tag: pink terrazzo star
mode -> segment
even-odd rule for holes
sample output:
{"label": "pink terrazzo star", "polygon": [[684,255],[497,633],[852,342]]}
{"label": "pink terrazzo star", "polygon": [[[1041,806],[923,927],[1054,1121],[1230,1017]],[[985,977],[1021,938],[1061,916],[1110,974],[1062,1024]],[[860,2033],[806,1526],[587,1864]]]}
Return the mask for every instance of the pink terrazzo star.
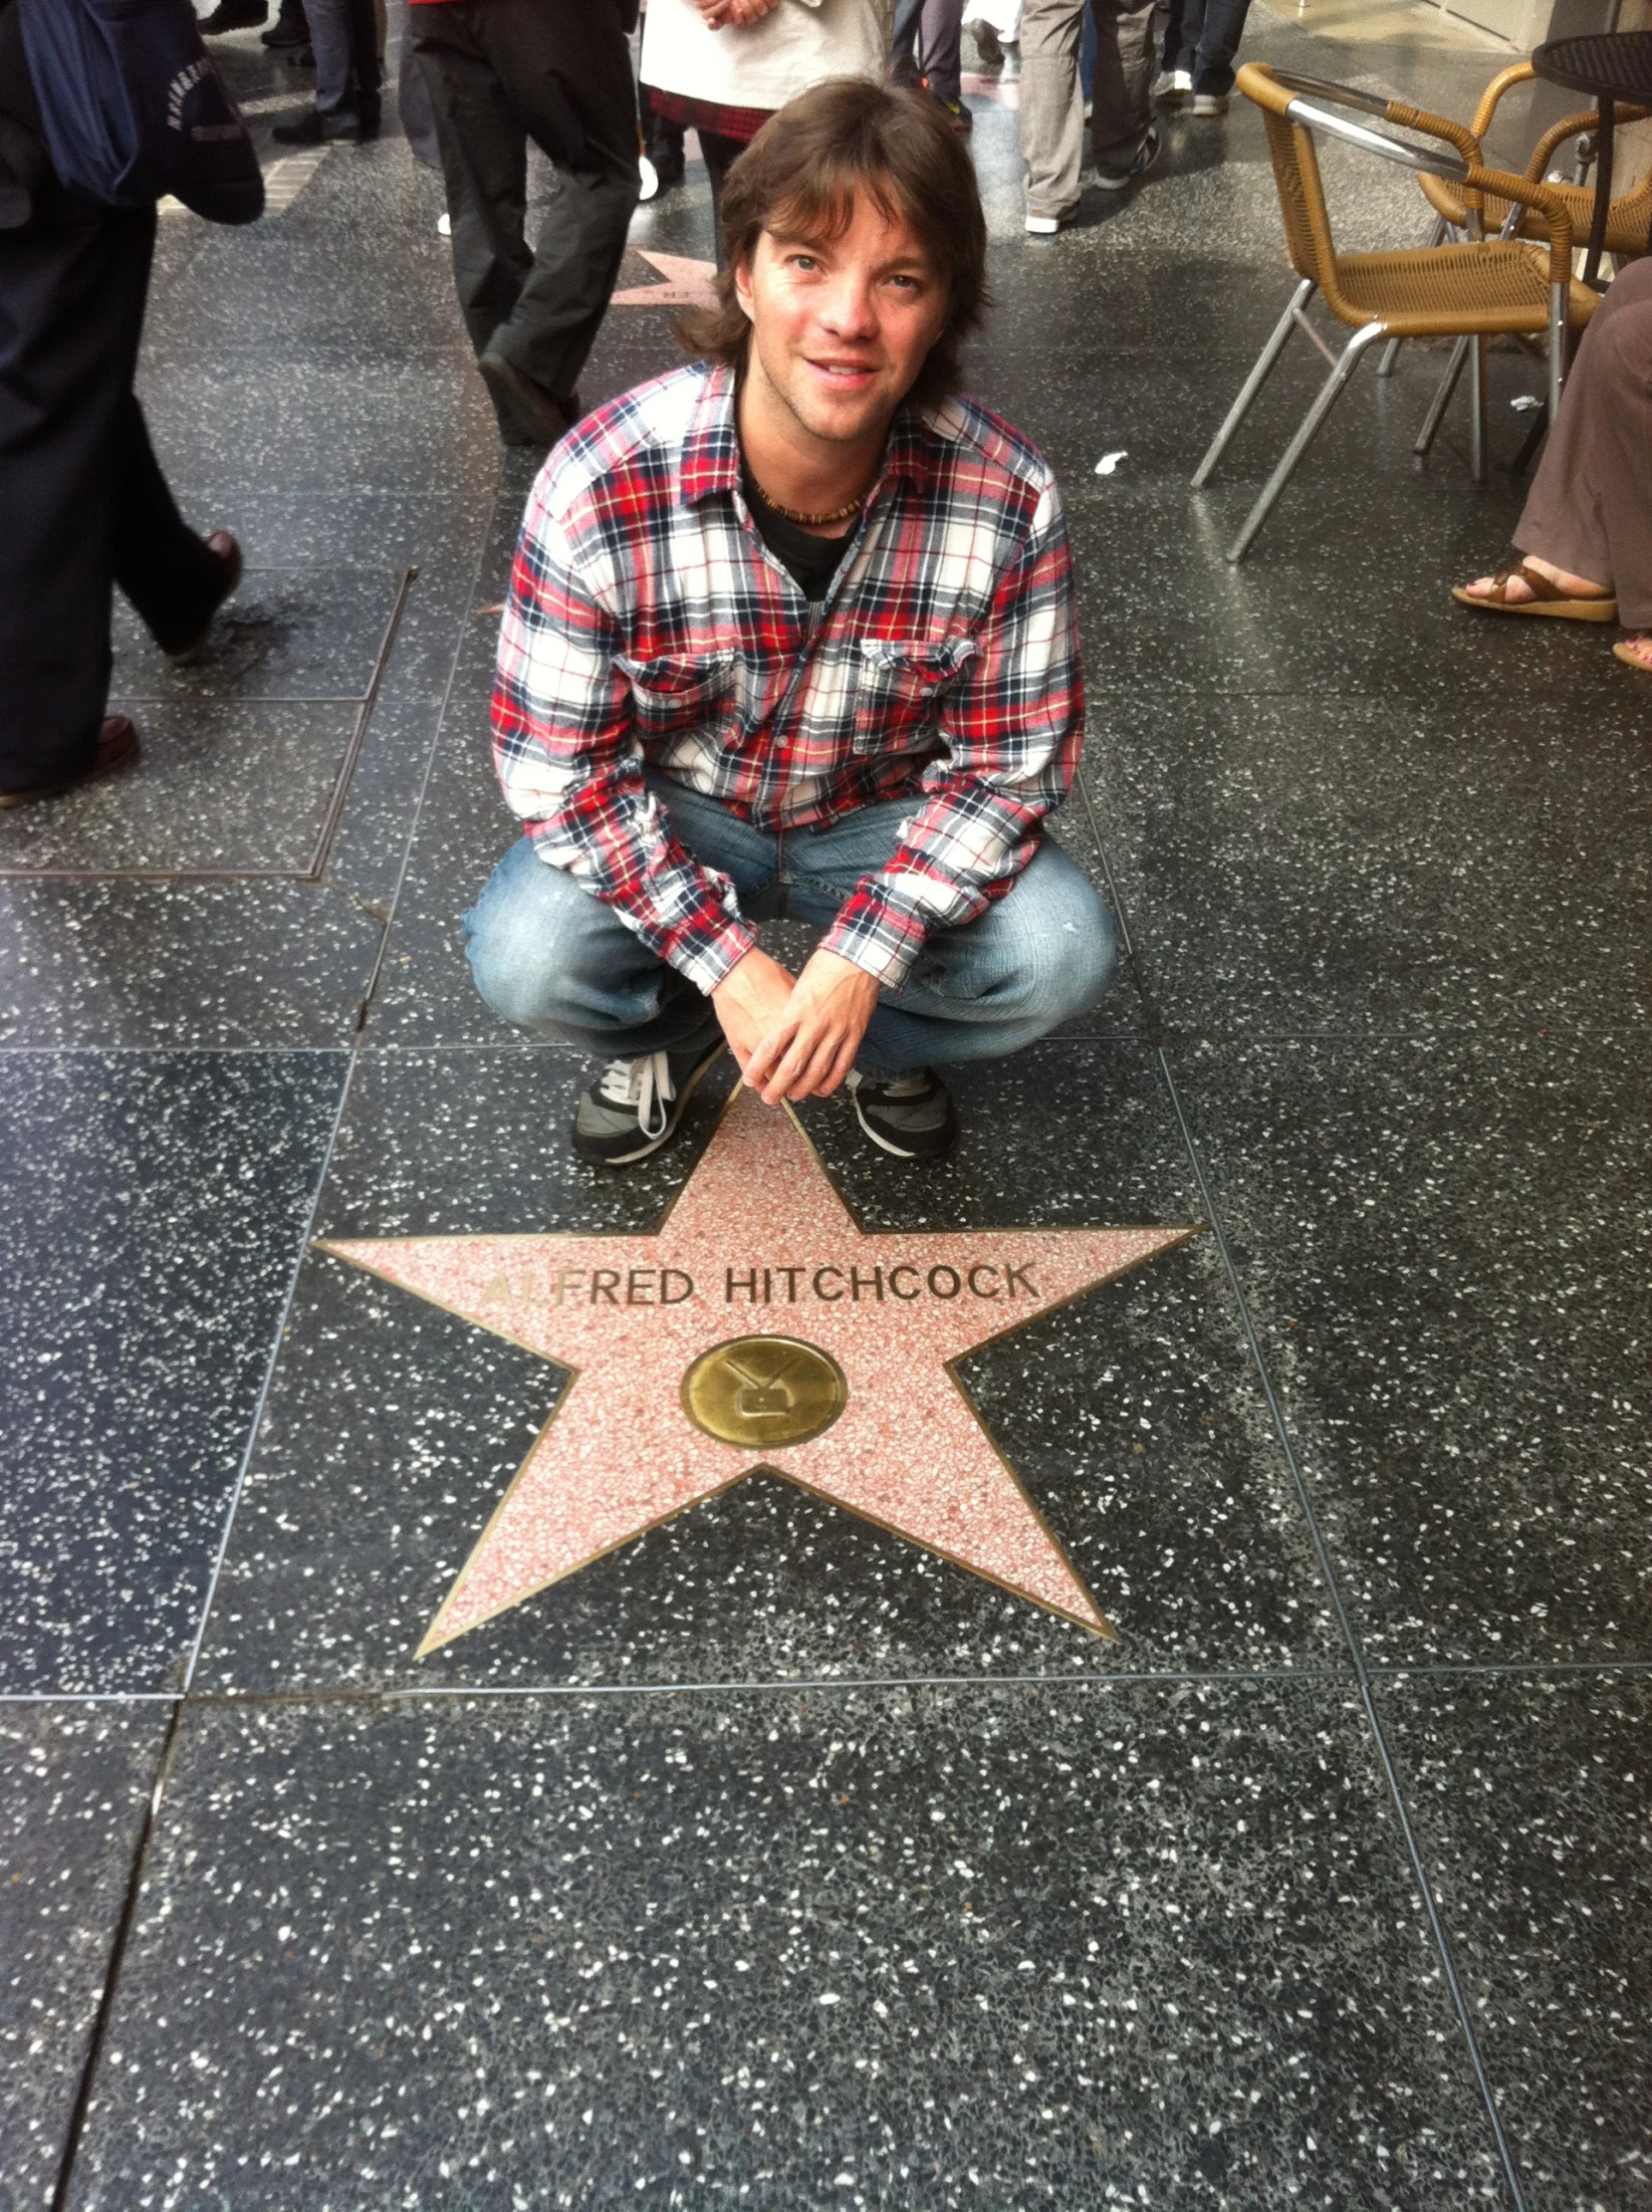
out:
{"label": "pink terrazzo star", "polygon": [[[738,1089],[696,1170],[652,1236],[490,1235],[325,1242],[322,1248],[574,1371],[571,1381],[429,1628],[421,1657],[762,1466],[1104,1637],[1113,1633],[950,1371],[950,1361],[1198,1233],[1188,1228],[860,1232],[791,1112],[769,1108]],[[771,1451],[723,1442],[691,1422],[681,1397],[685,1373],[706,1350],[740,1338],[796,1339],[830,1355],[847,1385],[842,1409],[822,1434]]]}

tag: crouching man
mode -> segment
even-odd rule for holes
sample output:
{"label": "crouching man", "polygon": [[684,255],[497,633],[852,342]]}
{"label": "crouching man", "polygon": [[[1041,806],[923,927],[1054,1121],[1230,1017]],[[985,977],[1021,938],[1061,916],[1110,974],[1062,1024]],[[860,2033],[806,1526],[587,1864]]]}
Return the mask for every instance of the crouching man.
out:
{"label": "crouching man", "polygon": [[[1116,963],[1108,913],[1083,875],[1042,832],[1073,776],[1082,718],[1068,545],[1056,484],[1042,456],[1000,418],[956,392],[960,345],[984,309],[985,226],[972,164],[942,113],[920,97],[845,78],[821,84],[774,116],[730,172],[723,198],[721,304],[684,327],[703,359],[601,406],[552,452],[528,506],[502,631],[493,706],[496,760],[507,801],[527,827],[466,917],[469,961],[489,1006],[534,1035],[577,1042],[608,1062],[578,1107],[572,1142],[585,1159],[625,1166],[670,1139],[694,1086],[725,1045],[766,1104],[847,1090],[863,1134],[888,1154],[933,1158],[955,1140],[955,1109],[934,1066],[1013,1054],[1101,997]],[[795,977],[760,946],[757,923],[784,915],[821,928],[820,946]]]}

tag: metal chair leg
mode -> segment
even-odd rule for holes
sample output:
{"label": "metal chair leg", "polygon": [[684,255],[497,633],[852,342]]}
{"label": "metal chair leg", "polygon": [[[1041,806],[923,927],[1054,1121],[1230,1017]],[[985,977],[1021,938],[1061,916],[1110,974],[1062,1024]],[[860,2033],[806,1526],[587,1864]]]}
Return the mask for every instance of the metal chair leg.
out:
{"label": "metal chair leg", "polygon": [[1312,279],[1304,279],[1298,286],[1192,479],[1194,488],[1202,487],[1208,480],[1280,358],[1298,320],[1316,287]]}
{"label": "metal chair leg", "polygon": [[1473,480],[1478,484],[1485,484],[1488,472],[1487,437],[1488,394],[1487,389],[1488,346],[1486,337],[1482,334],[1472,337],[1470,369],[1470,461]]}
{"label": "metal chair leg", "polygon": [[1446,371],[1435,394],[1413,448],[1414,454],[1422,458],[1429,453],[1460,376],[1469,352],[1470,342],[1466,337],[1457,341]]}
{"label": "metal chair leg", "polygon": [[1385,336],[1385,326],[1375,322],[1355,332],[1321,387],[1308,412],[1252,509],[1226,558],[1231,565],[1239,563],[1260,531],[1301,457],[1337,399],[1367,348]]}

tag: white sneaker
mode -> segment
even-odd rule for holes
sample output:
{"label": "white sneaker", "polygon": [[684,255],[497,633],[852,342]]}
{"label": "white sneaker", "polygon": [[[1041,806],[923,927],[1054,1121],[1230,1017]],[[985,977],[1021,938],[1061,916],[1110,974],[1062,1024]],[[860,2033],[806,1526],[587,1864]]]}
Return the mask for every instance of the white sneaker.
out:
{"label": "white sneaker", "polygon": [[1167,70],[1161,72],[1153,84],[1152,95],[1154,100],[1166,105],[1180,104],[1192,94],[1192,73],[1185,70]]}
{"label": "white sneaker", "polygon": [[638,162],[640,185],[639,200],[645,203],[657,197],[660,190],[658,172],[647,155],[639,155]]}
{"label": "white sneaker", "polygon": [[437,227],[437,234],[444,238],[451,238],[451,216],[445,209],[438,218]]}
{"label": "white sneaker", "polygon": [[1028,234],[1039,236],[1052,236],[1058,234],[1064,225],[1060,217],[1032,213],[1028,213],[1025,218],[1025,229]]}
{"label": "white sneaker", "polygon": [[1192,105],[1192,113],[1195,118],[1220,118],[1228,113],[1230,103],[1227,95],[1194,94]]}

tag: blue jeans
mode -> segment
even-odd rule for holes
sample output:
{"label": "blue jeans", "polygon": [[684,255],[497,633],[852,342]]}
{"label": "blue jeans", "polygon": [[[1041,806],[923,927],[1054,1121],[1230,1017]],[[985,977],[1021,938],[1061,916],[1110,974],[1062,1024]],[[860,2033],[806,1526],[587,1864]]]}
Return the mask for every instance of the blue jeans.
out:
{"label": "blue jeans", "polygon": [[[973,922],[929,939],[900,990],[882,991],[856,1065],[866,1074],[886,1079],[931,1065],[1000,1057],[1021,1049],[1096,1003],[1111,982],[1117,958],[1110,916],[1088,879],[1049,839],[1010,889]],[[572,1042],[609,1059],[697,1049],[721,1033],[711,1002],[649,949],[615,914],[565,871],[542,862],[526,837],[501,861],[463,922],[476,987],[491,1008],[530,1034]],[[743,822],[727,808],[678,784],[649,778],[677,838],[695,858],[732,878],[747,920],[794,918],[825,930],[861,877],[886,863],[900,844],[900,823],[913,811],[910,798],[867,807],[826,828],[765,832]]]}
{"label": "blue jeans", "polygon": [[1233,64],[1243,36],[1250,0],[1171,0],[1162,51],[1164,71],[1183,70],[1191,75],[1194,94],[1230,95],[1235,82]]}

